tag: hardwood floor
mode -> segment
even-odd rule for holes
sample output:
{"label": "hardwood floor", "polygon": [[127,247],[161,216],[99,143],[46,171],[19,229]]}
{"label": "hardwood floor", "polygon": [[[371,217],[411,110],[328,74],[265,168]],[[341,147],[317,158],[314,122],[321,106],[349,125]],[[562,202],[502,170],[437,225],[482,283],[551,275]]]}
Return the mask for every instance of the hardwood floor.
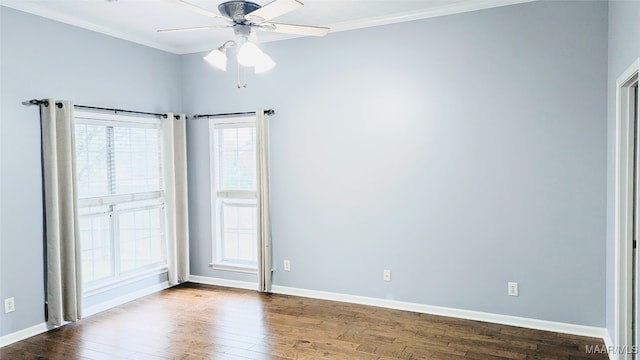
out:
{"label": "hardwood floor", "polygon": [[321,358],[346,359],[607,359],[607,354],[587,353],[587,348],[604,345],[600,339],[589,338],[458,319],[334,302],[279,295],[263,295],[256,292],[193,284],[184,284],[0,349],[0,359],[237,359],[312,359]]}

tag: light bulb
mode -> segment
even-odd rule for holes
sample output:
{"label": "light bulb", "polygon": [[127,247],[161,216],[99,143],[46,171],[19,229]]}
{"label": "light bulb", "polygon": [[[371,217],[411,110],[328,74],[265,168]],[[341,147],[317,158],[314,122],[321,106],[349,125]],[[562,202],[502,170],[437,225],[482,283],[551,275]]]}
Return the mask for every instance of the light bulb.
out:
{"label": "light bulb", "polygon": [[255,66],[254,70],[256,74],[258,74],[266,72],[274,68],[276,64],[268,54],[262,53],[258,58],[255,64]]}
{"label": "light bulb", "polygon": [[212,51],[206,56],[202,58],[214,67],[223,71],[226,71],[227,63],[226,49],[222,48],[222,50],[219,48]]}
{"label": "light bulb", "polygon": [[263,53],[257,46],[251,42],[248,41],[241,45],[238,51],[237,56],[238,63],[243,66],[250,67],[254,67],[258,59]]}

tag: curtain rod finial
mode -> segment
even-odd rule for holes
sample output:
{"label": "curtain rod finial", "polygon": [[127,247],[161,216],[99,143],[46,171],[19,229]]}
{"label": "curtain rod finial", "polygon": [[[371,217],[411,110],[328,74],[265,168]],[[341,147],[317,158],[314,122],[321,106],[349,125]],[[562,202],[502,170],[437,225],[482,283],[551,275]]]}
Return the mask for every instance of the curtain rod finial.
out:
{"label": "curtain rod finial", "polygon": [[46,104],[44,105],[48,106],[48,101],[46,100],[30,99],[32,100],[27,100],[22,102],[22,105],[26,106],[30,106],[34,105],[38,106],[42,104]]}

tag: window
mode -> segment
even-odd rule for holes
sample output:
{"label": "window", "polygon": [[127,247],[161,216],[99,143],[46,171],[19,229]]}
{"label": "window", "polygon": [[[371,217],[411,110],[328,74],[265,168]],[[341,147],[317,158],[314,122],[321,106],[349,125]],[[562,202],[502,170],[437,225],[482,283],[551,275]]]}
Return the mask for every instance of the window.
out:
{"label": "window", "polygon": [[80,237],[82,253],[82,275],[85,288],[90,291],[106,284],[110,284],[152,270],[165,270],[167,262],[165,232],[165,208],[162,173],[161,131],[159,119],[153,119],[89,113],[76,111],[75,118],[76,163]]}
{"label": "window", "polygon": [[257,189],[256,174],[256,133],[255,120],[252,116],[221,120],[212,120],[210,124],[210,130],[212,182],[212,211],[214,260],[212,266],[217,269],[251,272],[255,272],[257,267],[257,219],[256,196]]}

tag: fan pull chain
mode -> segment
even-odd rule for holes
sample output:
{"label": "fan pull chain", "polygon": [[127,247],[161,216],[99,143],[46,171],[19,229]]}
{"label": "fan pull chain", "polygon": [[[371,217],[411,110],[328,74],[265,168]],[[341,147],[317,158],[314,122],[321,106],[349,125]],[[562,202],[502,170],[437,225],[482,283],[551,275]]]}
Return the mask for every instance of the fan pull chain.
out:
{"label": "fan pull chain", "polygon": [[[247,83],[245,81],[242,85],[241,76],[241,67],[239,63],[237,63],[237,87],[238,89],[247,87]],[[244,75],[244,70],[243,73]]]}

